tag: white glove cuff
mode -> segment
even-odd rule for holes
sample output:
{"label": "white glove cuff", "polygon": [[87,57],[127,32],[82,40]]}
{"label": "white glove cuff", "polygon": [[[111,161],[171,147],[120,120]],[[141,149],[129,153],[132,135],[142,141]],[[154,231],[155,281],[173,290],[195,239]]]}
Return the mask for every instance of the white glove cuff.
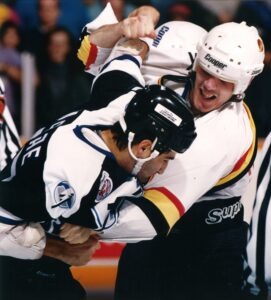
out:
{"label": "white glove cuff", "polygon": [[44,230],[39,223],[29,223],[15,226],[4,224],[0,224],[0,255],[13,257],[23,259],[36,259],[40,258],[43,254],[44,249],[46,244],[46,238]]}

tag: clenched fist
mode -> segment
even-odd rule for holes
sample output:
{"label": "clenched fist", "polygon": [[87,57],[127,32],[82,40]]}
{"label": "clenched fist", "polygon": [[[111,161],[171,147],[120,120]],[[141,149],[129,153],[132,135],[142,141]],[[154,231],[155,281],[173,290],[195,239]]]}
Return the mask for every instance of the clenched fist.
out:
{"label": "clenched fist", "polygon": [[99,238],[98,234],[94,231],[88,228],[75,225],[68,223],[64,223],[66,224],[62,225],[60,233],[60,237],[71,244],[81,244],[85,242],[89,239],[90,236],[95,237],[98,239]]}

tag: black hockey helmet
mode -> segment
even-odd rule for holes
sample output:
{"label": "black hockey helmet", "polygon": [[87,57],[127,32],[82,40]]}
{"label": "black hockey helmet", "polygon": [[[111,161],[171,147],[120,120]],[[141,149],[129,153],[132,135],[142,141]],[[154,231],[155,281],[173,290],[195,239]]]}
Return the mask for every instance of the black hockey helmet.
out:
{"label": "black hockey helmet", "polygon": [[135,95],[129,103],[126,109],[124,120],[126,124],[126,132],[132,132],[135,134],[145,129],[153,133],[156,138],[156,142],[153,149],[158,151],[160,153],[168,150],[172,150],[178,153],[182,153],[186,151],[192,143],[196,137],[195,127],[193,115],[185,100],[174,91],[166,87],[158,85],[151,85],[144,88],[137,90]]}

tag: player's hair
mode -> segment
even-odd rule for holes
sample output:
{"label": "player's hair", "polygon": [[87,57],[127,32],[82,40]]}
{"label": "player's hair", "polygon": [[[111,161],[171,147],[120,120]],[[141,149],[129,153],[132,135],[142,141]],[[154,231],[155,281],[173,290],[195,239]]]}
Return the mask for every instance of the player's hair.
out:
{"label": "player's hair", "polygon": [[[116,122],[110,129],[113,135],[113,138],[119,150],[123,150],[127,148],[128,146],[128,132],[123,132],[123,130],[121,127],[119,122]],[[136,132],[131,146],[139,144],[142,140],[146,139],[149,140],[154,141],[156,137],[154,133],[146,129],[144,129],[137,132]],[[162,152],[166,152],[166,150]]]}

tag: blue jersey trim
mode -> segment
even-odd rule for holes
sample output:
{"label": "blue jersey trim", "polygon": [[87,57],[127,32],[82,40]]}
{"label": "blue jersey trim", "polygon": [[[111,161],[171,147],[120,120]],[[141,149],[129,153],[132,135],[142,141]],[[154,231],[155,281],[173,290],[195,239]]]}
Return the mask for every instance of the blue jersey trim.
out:
{"label": "blue jersey trim", "polygon": [[22,220],[17,220],[11,219],[1,216],[0,217],[0,223],[1,223],[9,225],[20,225],[24,223],[26,222]]}
{"label": "blue jersey trim", "polygon": [[89,145],[93,148],[107,157],[111,158],[111,159],[115,160],[115,158],[112,153],[104,149],[103,149],[92,143],[83,135],[82,130],[83,128],[87,128],[93,130],[97,129],[97,127],[85,125],[80,125],[82,126],[77,125],[73,130],[76,136],[81,140]]}

